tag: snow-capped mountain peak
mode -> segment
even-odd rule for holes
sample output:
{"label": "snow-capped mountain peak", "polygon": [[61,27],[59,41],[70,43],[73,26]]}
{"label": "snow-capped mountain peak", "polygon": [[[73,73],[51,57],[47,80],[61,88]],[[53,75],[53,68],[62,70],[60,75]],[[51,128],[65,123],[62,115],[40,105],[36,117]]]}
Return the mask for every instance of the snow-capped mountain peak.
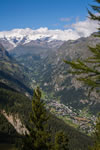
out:
{"label": "snow-capped mountain peak", "polygon": [[[68,30],[68,28],[64,30],[59,29],[51,30],[46,27],[42,27],[38,29],[34,29],[34,30],[29,28],[21,29],[14,29],[10,31],[6,31],[0,32],[0,40],[6,41],[8,42],[15,47],[19,44],[22,43],[20,44],[25,44],[38,39],[43,40],[43,39],[48,41],[45,42],[50,42],[55,40],[66,41],[71,40],[75,40],[81,37],[86,37],[91,35],[91,33],[96,32],[98,27],[98,22],[94,22],[89,19],[85,19],[87,20],[76,22],[76,23],[71,25],[71,28],[70,26]],[[67,26],[66,24],[65,28]]]}
{"label": "snow-capped mountain peak", "polygon": [[[25,29],[14,29],[10,31],[6,31],[0,32],[0,39],[8,40],[12,45],[13,43],[14,48],[15,47],[24,39],[23,45],[24,44],[29,43],[31,41],[39,39],[47,39],[48,42],[55,40],[57,40],[66,41],[70,39],[74,40],[78,38],[79,38],[79,36],[72,33],[71,29],[67,30],[57,30],[59,29],[55,30],[48,30],[48,28],[40,28],[35,30],[29,29],[31,28],[27,28]],[[70,38],[69,39],[68,34],[70,34]]]}

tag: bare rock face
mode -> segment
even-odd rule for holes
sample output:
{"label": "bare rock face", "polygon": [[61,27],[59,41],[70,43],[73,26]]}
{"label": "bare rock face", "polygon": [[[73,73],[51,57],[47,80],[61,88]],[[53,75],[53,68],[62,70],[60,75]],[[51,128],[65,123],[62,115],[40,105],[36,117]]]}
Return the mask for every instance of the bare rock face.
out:
{"label": "bare rock face", "polygon": [[0,39],[0,42],[7,51],[9,51],[14,48],[14,45],[10,43],[7,39]]}
{"label": "bare rock face", "polygon": [[22,134],[29,133],[25,126],[26,125],[23,125],[20,119],[17,114],[15,115],[11,114],[7,114],[4,110],[1,112],[8,121],[8,122],[12,124],[12,125],[16,130],[18,133],[22,135]]}

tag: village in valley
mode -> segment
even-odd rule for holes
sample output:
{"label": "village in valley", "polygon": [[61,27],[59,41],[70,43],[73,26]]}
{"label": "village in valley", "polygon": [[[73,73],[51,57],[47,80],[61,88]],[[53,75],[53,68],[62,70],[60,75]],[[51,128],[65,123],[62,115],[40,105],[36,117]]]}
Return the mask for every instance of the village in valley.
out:
{"label": "village in valley", "polygon": [[86,114],[89,113],[85,110],[79,110],[79,112],[78,112],[74,109],[71,107],[65,106],[65,105],[58,102],[54,100],[52,101],[47,101],[46,103],[47,109],[49,109],[51,113],[55,114],[57,117],[63,119],[64,122],[74,127],[83,132],[87,134],[91,134],[94,130],[94,126],[96,123],[96,117],[94,115]]}

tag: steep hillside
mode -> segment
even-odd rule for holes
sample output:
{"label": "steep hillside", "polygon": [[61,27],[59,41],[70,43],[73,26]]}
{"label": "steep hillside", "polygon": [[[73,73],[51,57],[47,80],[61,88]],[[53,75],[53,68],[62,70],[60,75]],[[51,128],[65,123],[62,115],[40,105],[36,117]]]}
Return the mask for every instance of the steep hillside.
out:
{"label": "steep hillside", "polygon": [[0,144],[2,143],[6,143],[13,144],[15,143],[16,136],[17,138],[19,136],[15,129],[4,116],[0,113]]}
{"label": "steep hillside", "polygon": [[[80,128],[80,130],[90,134],[93,130],[96,119],[96,114],[99,112],[100,108],[100,102],[98,97],[96,93],[92,93],[92,97],[88,97],[88,92],[85,86],[84,86],[74,78],[76,77],[68,74],[69,66],[65,64],[63,60],[65,59],[70,60],[77,60],[75,59],[80,58],[82,59],[87,57],[91,54],[89,50],[88,49],[88,45],[94,45],[99,42],[99,38],[95,38],[92,34],[90,37],[85,38],[81,38],[75,41],[70,41],[64,42],[60,48],[53,50],[52,50],[44,44],[44,41],[39,40],[22,45],[20,45],[15,48],[11,51],[12,55],[13,56],[14,56],[19,64],[15,62],[11,63],[7,61],[3,61],[4,65],[2,64],[1,68],[2,68],[0,73],[2,81],[5,85],[5,79],[8,86],[9,85],[10,87],[15,89],[20,92],[22,90],[27,96],[30,91],[27,87],[35,87],[38,85],[42,88],[43,94],[43,98],[47,101],[49,109],[58,117],[63,119],[63,120],[76,128]],[[7,64],[6,66],[4,62],[8,63]],[[21,63],[20,67],[19,66]],[[10,77],[9,75],[10,72]]]}
{"label": "steep hillside", "polygon": [[[75,126],[79,128],[88,133],[90,133],[93,129],[96,119],[95,115],[99,112],[100,108],[100,103],[99,98],[96,93],[92,93],[91,97],[88,97],[88,92],[86,88],[86,87],[76,80],[75,76],[70,75],[68,71],[69,70],[69,66],[65,64],[63,60],[75,60],[79,58],[83,59],[91,55],[92,55],[88,49],[88,45],[96,46],[95,45],[95,44],[100,42],[99,38],[97,38],[92,35],[89,37],[85,38],[81,38],[77,40],[64,42],[60,48],[54,51],[45,51],[45,57],[41,57],[43,56],[39,53],[37,54],[32,54],[28,53],[27,55],[23,55],[19,53],[20,57],[15,56],[18,61],[25,66],[30,69],[31,75],[31,79],[33,80],[34,84],[38,84],[42,89],[44,92],[44,99],[45,99],[50,102],[49,103],[49,108],[53,107],[54,110],[50,109],[58,116],[64,119],[64,121],[72,125],[72,127],[74,122]],[[60,104],[64,104],[64,106],[62,105]],[[64,108],[64,113],[63,111]],[[58,114],[61,113],[60,115]]]}
{"label": "steep hillside", "polygon": [[[84,105],[89,106],[90,103],[90,107],[94,102],[99,103],[99,102],[95,97],[95,95],[89,98],[88,98],[87,94],[87,90],[80,82],[76,81],[75,76],[73,76],[69,75],[68,70],[69,70],[69,66],[64,63],[63,60],[75,60],[79,58],[81,58],[82,59],[87,57],[92,54],[90,52],[88,49],[88,45],[94,45],[99,42],[99,39],[92,36],[91,36],[87,38],[82,38],[75,41],[69,41],[64,43],[55,53],[51,53],[44,61],[43,59],[43,64],[42,69],[39,70],[40,74],[40,81],[42,88],[46,90],[48,92],[53,92],[54,96],[59,97],[61,102],[62,102],[65,104],[67,104],[77,109],[78,108],[80,108],[86,106]],[[38,83],[38,79],[37,77],[37,81]]]}
{"label": "steep hillside", "polygon": [[[42,88],[45,92],[50,93],[47,95],[53,95],[51,96],[52,98],[57,97],[54,99],[59,99],[61,103],[63,103],[76,109],[81,109],[85,107],[93,108],[93,105],[95,108],[97,104],[98,105],[99,102],[97,98],[95,98],[95,94],[92,95],[89,99],[87,90],[80,82],[76,81],[76,80],[74,76],[69,75],[68,70],[69,70],[69,66],[65,64],[63,60],[75,60],[79,58],[83,59],[91,55],[90,51],[88,49],[88,45],[94,45],[99,42],[99,39],[94,37],[92,34],[90,37],[86,38],[81,38],[75,41],[69,41],[64,43],[59,49],[55,51],[51,51],[50,53],[45,51],[45,56],[47,57],[42,57],[40,53],[36,54],[30,54],[30,49],[29,52],[27,55],[23,55],[19,53],[18,54],[21,55],[17,58],[17,54],[16,53],[15,55],[17,59],[18,61],[28,67],[32,72],[35,82],[37,82]],[[26,47],[24,48],[28,50],[28,48]],[[98,111],[99,107],[98,109],[97,107],[97,113]],[[37,50],[36,52],[39,50],[35,49]]]}
{"label": "steep hillside", "polygon": [[[31,111],[31,101],[25,96],[24,96],[20,93],[19,93],[12,91],[0,88],[0,109],[2,113],[2,110],[6,112],[7,116],[9,116],[8,118],[6,117],[10,123],[13,115],[13,119],[15,123],[15,126],[13,123],[13,127],[16,128],[16,123],[18,128],[18,126],[19,122],[17,121],[19,117],[20,122],[27,127],[27,126],[29,123],[29,115]],[[58,119],[52,115],[51,116],[49,122],[49,130],[50,128],[52,132],[54,137],[54,133],[59,130],[64,130],[64,133],[65,131],[69,138],[69,140],[70,150],[80,150],[78,149],[85,150],[83,149],[87,150],[89,145],[93,144],[92,143],[92,139],[89,137],[79,132],[73,128],[69,126],[59,119]],[[0,124],[0,130],[3,134],[3,127],[8,126],[6,121],[2,121],[2,127]],[[10,125],[9,128],[9,130],[6,129],[5,132],[7,135],[10,131],[11,135],[10,133],[11,136],[14,132]],[[3,114],[5,116],[3,112],[1,115]],[[17,119],[16,117],[17,115]],[[5,120],[4,118],[3,120]],[[23,129],[23,126],[22,127]],[[21,131],[21,128],[20,129]]]}
{"label": "steep hillside", "polygon": [[[2,59],[0,59],[0,107],[1,113],[12,125],[20,133],[25,131],[26,130],[21,129],[21,132],[20,131],[20,126],[27,127],[29,119],[29,114],[31,110],[31,102],[29,98],[24,95],[33,94],[29,87],[35,86],[39,84],[43,91],[43,95],[42,98],[46,100],[47,108],[52,114],[56,114],[56,116],[64,120],[64,122],[51,115],[51,119],[50,120],[49,125],[53,132],[62,129],[68,134],[70,141],[70,149],[73,150],[73,146],[76,149],[74,150],[83,149],[81,150],[88,149],[88,145],[91,145],[91,138],[79,132],[76,128],[80,129],[80,125],[84,129],[85,127],[85,132],[89,133],[90,130],[92,130],[91,125],[94,121],[95,118],[88,118],[91,116],[85,116],[89,114],[87,111],[88,109],[84,110],[84,117],[80,115],[83,113],[83,109],[88,107],[83,103],[88,101],[87,96],[86,95],[84,99],[85,92],[84,94],[85,89],[78,84],[76,88],[76,82],[72,82],[73,78],[67,73],[68,67],[64,64],[63,59],[70,59],[80,57],[79,53],[80,51],[80,47],[84,46],[87,39],[91,43],[93,36],[86,39],[80,39],[76,41],[69,41],[64,43],[58,50],[54,50],[50,51],[50,49],[46,50],[45,52],[43,48],[41,53],[41,49],[35,53],[35,48],[32,52],[28,53],[28,47],[24,45],[22,47],[26,48],[26,54],[18,53],[20,52],[14,54],[17,60],[17,61],[12,57],[6,51],[1,45],[0,55]],[[64,123],[66,122],[72,126],[74,126],[74,128]],[[72,53],[77,55],[72,57]],[[97,105],[92,105],[93,109]],[[16,122],[17,126],[13,123]],[[76,51],[73,52],[74,48]],[[78,48],[79,52],[77,52]],[[75,125],[75,123],[79,125]],[[97,107],[96,112],[97,114]],[[77,113],[82,112],[79,114]],[[84,45],[79,45],[82,44]],[[21,46],[17,47],[18,48]],[[24,48],[22,51],[23,52]],[[73,91],[73,96],[72,94]],[[82,96],[82,101],[81,99]],[[5,120],[4,123],[5,125]]]}
{"label": "steep hillside", "polygon": [[3,46],[2,45],[0,42],[0,60],[6,59],[4,60],[10,60],[10,56]]}
{"label": "steep hillside", "polygon": [[12,58],[0,43],[0,82],[10,86],[10,87],[15,89],[19,91],[23,91],[23,92],[28,94],[30,93],[31,95],[32,91],[29,89],[30,85],[29,83],[30,81],[30,80],[27,74],[29,73],[29,70],[25,67],[24,67],[21,65],[17,63],[17,61]]}

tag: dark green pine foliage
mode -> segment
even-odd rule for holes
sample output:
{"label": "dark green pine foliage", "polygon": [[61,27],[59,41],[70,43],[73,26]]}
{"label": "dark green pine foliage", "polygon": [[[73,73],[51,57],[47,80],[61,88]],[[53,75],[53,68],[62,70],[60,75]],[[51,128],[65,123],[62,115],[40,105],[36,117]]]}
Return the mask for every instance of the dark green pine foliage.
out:
{"label": "dark green pine foliage", "polygon": [[55,150],[69,150],[68,145],[68,140],[69,142],[67,135],[62,131],[60,131],[56,133],[55,140]]}
{"label": "dark green pine foliage", "polygon": [[[69,61],[65,60],[65,63],[69,64],[71,66],[72,70],[70,70],[70,73],[77,75],[77,79],[81,81],[87,85],[90,88],[90,93],[91,91],[91,90],[96,89],[99,93],[100,91],[100,44],[98,44],[94,47],[90,47],[89,45],[89,50],[91,51],[93,55],[84,60]],[[96,4],[97,2],[97,6],[95,5],[91,5],[91,8],[95,11],[94,15],[92,12],[88,10],[89,16],[89,18],[95,21],[95,20],[98,21],[98,22],[100,26],[100,0],[95,0]],[[95,143],[93,147],[89,149],[94,150],[100,150],[100,117],[99,115],[98,120],[96,125],[95,134],[95,138],[94,136],[95,142]],[[96,36],[100,37],[100,28],[99,26],[98,31],[99,31]]]}
{"label": "dark green pine foliage", "polygon": [[[72,62],[65,60],[64,61],[64,62],[70,65],[72,69],[69,72],[73,74],[77,75],[77,79],[81,81],[86,84],[88,88],[89,88],[90,93],[92,91],[90,90],[96,89],[99,93],[100,91],[100,44],[98,44],[94,47],[92,47],[88,46],[89,50],[92,52],[92,56],[87,58],[84,60],[79,59],[75,61],[70,61]],[[89,18],[95,21],[95,20],[99,22],[98,23],[100,22],[100,0],[95,0],[95,3],[96,1],[98,6],[92,5],[91,6],[91,7],[95,12],[97,15],[96,15],[92,13],[88,9],[89,17]],[[100,37],[100,28],[98,28],[98,32],[99,31],[95,36],[96,36]]]}
{"label": "dark green pine foliage", "polygon": [[34,94],[32,102],[32,112],[31,112],[29,125],[30,127],[28,128],[29,132],[29,134],[27,134],[25,140],[24,138],[24,143],[22,144],[23,146],[22,150],[46,150],[50,149],[50,134],[47,129],[47,121],[49,117],[48,117],[46,109],[45,109],[43,101],[41,99],[41,93],[39,89],[40,88],[38,88],[34,90]]}
{"label": "dark green pine foliage", "polygon": [[[88,13],[90,17],[90,19],[98,21],[100,21],[100,14],[99,16],[100,12],[100,0],[95,0],[93,1],[97,3],[97,5],[90,5],[92,9],[95,13],[94,14],[89,10],[88,9]],[[97,29],[100,31],[100,28]],[[95,16],[95,14],[96,14],[96,15]]]}

